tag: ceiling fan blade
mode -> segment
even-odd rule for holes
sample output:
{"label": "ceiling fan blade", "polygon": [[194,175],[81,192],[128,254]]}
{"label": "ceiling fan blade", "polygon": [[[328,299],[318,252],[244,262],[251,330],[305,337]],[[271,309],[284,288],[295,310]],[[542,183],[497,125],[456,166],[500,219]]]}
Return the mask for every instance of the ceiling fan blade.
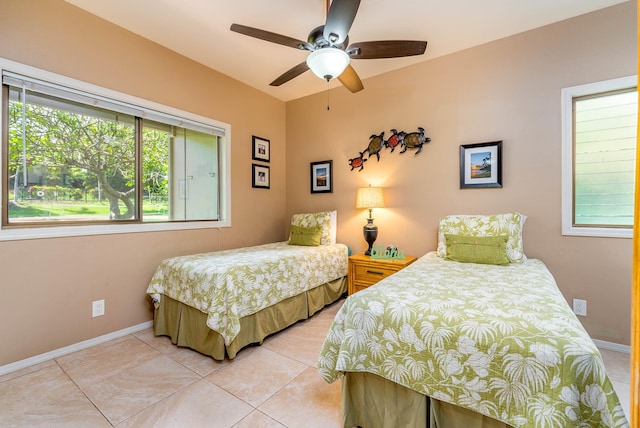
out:
{"label": "ceiling fan blade", "polygon": [[284,73],[272,82],[269,84],[272,86],[279,86],[289,81],[303,73],[309,69],[308,65],[307,65],[306,61],[295,66]]}
{"label": "ceiling fan blade", "polygon": [[411,56],[424,54],[427,45],[427,41],[391,40],[389,41],[374,41],[355,43],[351,44],[347,49],[347,53],[354,59],[369,59],[390,58]]}
{"label": "ceiling fan blade", "polygon": [[352,25],[359,7],[360,0],[333,0],[329,9],[323,33],[324,38],[332,45],[338,45],[344,42]]}
{"label": "ceiling fan blade", "polygon": [[338,78],[338,80],[349,90],[354,93],[364,89],[362,82],[359,77],[354,68],[350,64]]}
{"label": "ceiling fan blade", "polygon": [[306,42],[268,31],[233,23],[231,26],[230,30],[238,33],[263,40],[298,49],[308,50],[312,51],[313,47]]}

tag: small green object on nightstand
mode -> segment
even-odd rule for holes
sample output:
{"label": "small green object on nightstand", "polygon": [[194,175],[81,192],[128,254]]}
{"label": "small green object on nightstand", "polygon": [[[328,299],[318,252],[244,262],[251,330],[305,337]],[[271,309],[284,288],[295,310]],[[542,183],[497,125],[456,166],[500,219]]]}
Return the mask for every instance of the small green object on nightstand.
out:
{"label": "small green object on nightstand", "polygon": [[370,256],[373,259],[386,259],[405,260],[405,255],[404,250],[400,250],[394,246],[384,247],[384,245],[373,245]]}

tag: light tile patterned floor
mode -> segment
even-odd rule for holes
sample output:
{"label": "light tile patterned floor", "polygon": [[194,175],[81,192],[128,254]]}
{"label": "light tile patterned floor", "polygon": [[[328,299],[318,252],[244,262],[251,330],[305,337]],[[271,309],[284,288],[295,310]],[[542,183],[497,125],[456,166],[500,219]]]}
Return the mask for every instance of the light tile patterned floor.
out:
{"label": "light tile patterned floor", "polygon": [[[233,361],[217,362],[196,352],[172,345],[166,337],[154,337],[150,329],[0,377],[0,427],[149,427],[292,428],[341,427],[340,383],[328,384],[322,381],[316,369],[316,359],[327,331],[343,299],[309,319],[268,338],[262,346],[244,349]],[[607,370],[627,411],[629,400],[629,355],[602,350]]]}

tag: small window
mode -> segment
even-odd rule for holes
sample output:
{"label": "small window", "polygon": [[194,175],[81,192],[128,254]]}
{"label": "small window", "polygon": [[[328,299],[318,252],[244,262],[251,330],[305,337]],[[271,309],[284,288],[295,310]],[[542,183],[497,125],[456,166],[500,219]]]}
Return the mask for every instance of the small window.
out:
{"label": "small window", "polygon": [[[154,230],[166,230],[158,224],[204,222],[219,228],[226,218],[225,208],[228,204],[228,178],[223,177],[228,157],[224,147],[226,128],[191,119],[195,115],[167,113],[73,88],[4,70],[2,74],[3,188],[2,232],[44,228],[64,228],[115,225],[155,224]],[[58,237],[67,233],[52,233]],[[137,231],[128,227],[125,232]],[[104,229],[101,233],[112,233]]]}
{"label": "small window", "polygon": [[637,91],[635,78],[626,78],[563,89],[563,234],[572,235],[626,237],[632,237],[634,209],[637,114]]}

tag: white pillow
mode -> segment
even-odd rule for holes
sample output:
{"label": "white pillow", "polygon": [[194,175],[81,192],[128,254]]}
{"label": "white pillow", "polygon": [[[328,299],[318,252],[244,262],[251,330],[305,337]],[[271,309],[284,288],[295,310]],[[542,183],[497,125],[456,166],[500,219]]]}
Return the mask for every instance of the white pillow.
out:
{"label": "white pillow", "polygon": [[524,223],[527,217],[517,212],[510,213],[491,215],[450,215],[441,218],[439,224],[437,254],[441,257],[445,258],[447,253],[446,246],[446,239],[445,234],[469,236],[508,236],[506,247],[507,256],[512,263],[520,263],[526,259],[523,250],[522,231]]}
{"label": "white pillow", "polygon": [[337,212],[335,211],[328,211],[313,213],[308,213],[294,214],[292,217],[291,224],[302,227],[310,227],[321,226],[322,228],[320,245],[336,244],[337,224]]}
{"label": "white pillow", "polygon": [[338,241],[336,240],[337,234],[337,212],[337,210],[330,211],[330,235],[329,239],[331,244],[334,244]]}

